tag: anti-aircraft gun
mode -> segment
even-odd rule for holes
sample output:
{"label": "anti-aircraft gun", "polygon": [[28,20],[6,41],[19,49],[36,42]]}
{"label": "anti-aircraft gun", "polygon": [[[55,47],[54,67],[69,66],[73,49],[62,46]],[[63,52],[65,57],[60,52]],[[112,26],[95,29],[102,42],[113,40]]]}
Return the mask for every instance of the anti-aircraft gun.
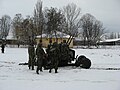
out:
{"label": "anti-aircraft gun", "polygon": [[[70,48],[69,47],[70,44],[73,39],[73,36],[70,36],[67,41],[68,42],[62,42],[65,44],[60,43],[62,44],[59,44],[60,54],[59,52],[60,56],[59,65],[58,64],[59,67],[68,66],[74,66],[83,68],[88,69],[91,67],[91,63],[90,59],[89,59],[83,55],[79,56],[77,55],[75,58],[75,50],[74,50]],[[49,68],[49,60],[46,60],[47,62],[45,63],[48,63],[44,66],[47,68]],[[21,63],[18,65],[28,65],[28,63]],[[46,59],[49,58],[47,54],[47,56]],[[75,61],[75,63],[72,63],[72,61]]]}
{"label": "anti-aircraft gun", "polygon": [[[64,44],[62,45],[60,45],[60,49],[61,51],[60,55],[61,57],[59,62],[59,66],[74,66],[79,67],[80,66],[82,68],[89,69],[91,67],[91,63],[90,59],[89,59],[83,55],[79,56],[77,55],[75,58],[75,50],[74,50],[70,48],[69,47],[70,44],[73,39],[73,36],[70,36],[67,41],[68,42],[65,42],[63,41]],[[75,61],[75,63],[72,63],[72,61]],[[63,53],[62,51],[63,49]]]}

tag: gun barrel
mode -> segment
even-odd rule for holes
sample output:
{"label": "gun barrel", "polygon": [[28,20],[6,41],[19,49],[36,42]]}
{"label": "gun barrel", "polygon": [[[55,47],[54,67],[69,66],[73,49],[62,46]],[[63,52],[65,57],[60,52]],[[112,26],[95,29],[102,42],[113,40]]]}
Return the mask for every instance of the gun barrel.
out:
{"label": "gun barrel", "polygon": [[68,44],[71,37],[71,34],[66,43],[67,44]]}
{"label": "gun barrel", "polygon": [[67,45],[71,45],[70,44],[73,39],[73,36],[71,35],[68,39],[66,43]]}

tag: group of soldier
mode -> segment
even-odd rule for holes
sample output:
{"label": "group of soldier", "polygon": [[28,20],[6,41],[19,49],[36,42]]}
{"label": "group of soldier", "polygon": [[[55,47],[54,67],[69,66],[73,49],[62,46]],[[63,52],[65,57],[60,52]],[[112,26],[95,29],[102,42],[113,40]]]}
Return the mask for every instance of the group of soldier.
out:
{"label": "group of soldier", "polygon": [[[36,71],[37,74],[39,74],[39,70],[41,72],[44,70],[41,68],[48,69],[49,69],[49,73],[53,72],[52,71],[52,69],[54,69],[56,74],[57,72],[58,74],[58,66],[62,57],[63,57],[61,53],[63,53],[65,49],[65,48],[61,49],[61,47],[66,47],[66,51],[67,53],[68,48],[65,40],[60,44],[59,44],[56,42],[52,43],[52,40],[50,40],[48,46],[46,50],[46,54],[42,46],[42,40],[40,40],[38,44],[36,49],[34,48],[34,44],[32,43],[29,44],[28,49],[29,58],[28,65],[29,69],[35,70],[34,69],[35,64],[37,66]],[[65,53],[63,54],[64,56],[65,54]]]}

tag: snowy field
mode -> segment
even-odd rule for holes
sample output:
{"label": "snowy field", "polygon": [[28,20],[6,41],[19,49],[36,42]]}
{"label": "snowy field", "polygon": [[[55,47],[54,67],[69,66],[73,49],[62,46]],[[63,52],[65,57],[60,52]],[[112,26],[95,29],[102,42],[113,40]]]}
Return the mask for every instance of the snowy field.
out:
{"label": "snowy field", "polygon": [[24,66],[18,65],[21,62],[27,62],[28,60],[27,48],[5,48],[5,54],[0,53],[0,90],[120,90],[120,70],[104,70],[104,68],[120,68],[120,47],[116,47],[118,48],[96,49],[73,49],[76,51],[76,55],[84,55],[90,59],[91,59],[92,63],[91,69],[86,69],[76,68],[71,66],[67,67],[60,67],[58,70],[59,73],[55,74],[54,71],[51,73],[50,73],[46,70],[42,72],[38,75],[35,72],[35,70],[29,70],[27,66],[25,64]]}

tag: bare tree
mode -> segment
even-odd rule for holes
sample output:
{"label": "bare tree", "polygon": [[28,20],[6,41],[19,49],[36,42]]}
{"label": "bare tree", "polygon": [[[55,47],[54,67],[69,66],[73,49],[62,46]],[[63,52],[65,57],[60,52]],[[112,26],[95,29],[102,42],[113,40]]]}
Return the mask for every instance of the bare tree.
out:
{"label": "bare tree", "polygon": [[[44,18],[42,8],[42,1],[40,0],[38,0],[36,5],[34,9],[34,18],[33,16],[34,26],[36,28],[34,28],[36,31],[36,35],[40,35],[43,36],[41,35],[44,29]],[[42,38],[42,37],[41,36],[41,38]]]}
{"label": "bare tree", "polygon": [[3,17],[2,15],[1,22],[0,29],[1,27],[0,31],[1,29],[0,33],[1,39],[6,39],[6,38],[8,35],[10,29],[11,23],[11,17],[8,15],[4,15]]}
{"label": "bare tree", "polygon": [[101,36],[105,33],[105,28],[103,26],[102,22],[97,20],[94,22],[93,29],[93,36],[92,40],[94,45],[98,45],[96,44],[101,40]]}
{"label": "bare tree", "polygon": [[84,41],[86,42],[87,40],[88,44],[88,48],[89,47],[94,44],[95,46],[97,42],[100,41],[100,37],[104,32],[104,30],[103,25],[100,21],[96,20],[96,18],[90,14],[86,13],[88,14],[86,14],[81,17],[81,21],[83,33]]}
{"label": "bare tree", "polygon": [[118,33],[118,38],[120,38],[120,33]]}
{"label": "bare tree", "polygon": [[0,19],[0,39],[2,39],[2,34],[1,36],[2,31],[1,27],[2,29],[2,19]]}
{"label": "bare tree", "polygon": [[29,43],[29,39],[30,40],[34,41],[36,33],[36,29],[33,28],[35,27],[33,23],[33,17],[32,19],[29,15],[24,19],[23,19],[21,14],[16,14],[14,18],[12,23],[13,25],[13,29],[14,37],[17,38],[18,42],[18,46],[21,42],[21,44],[28,44]]}
{"label": "bare tree", "polygon": [[81,19],[82,28],[83,32],[84,42],[88,41],[86,42],[88,42],[88,46],[90,46],[91,36],[92,38],[91,34],[92,36],[92,30],[94,29],[92,29],[94,18],[95,20],[94,16],[93,16],[90,14],[86,14],[82,16]]}
{"label": "bare tree", "polygon": [[114,39],[114,34],[113,31],[110,35],[110,39]]}
{"label": "bare tree", "polygon": [[12,29],[13,37],[17,39],[17,40],[18,48],[20,44],[22,39],[21,38],[23,29],[22,31],[22,25],[23,19],[22,14],[18,13],[19,14],[16,14],[12,21]]}
{"label": "bare tree", "polygon": [[27,18],[23,20],[22,25],[23,32],[22,33],[22,37],[21,35],[22,39],[22,41],[23,39],[26,44],[27,42],[27,44],[32,42],[33,44],[35,42],[36,30],[35,29],[36,27],[34,25],[33,18],[29,17],[27,17]]}
{"label": "bare tree", "polygon": [[13,33],[14,38],[17,38],[18,41],[20,38],[20,36],[22,32],[21,23],[22,25],[23,19],[22,14],[16,14],[14,18],[13,19],[12,23]]}
{"label": "bare tree", "polygon": [[76,4],[72,3],[70,4],[66,5],[68,6],[63,7],[63,12],[66,18],[66,27],[65,32],[70,35],[74,36],[78,34],[78,30],[80,29],[81,24],[80,23],[80,19],[81,9],[79,8],[77,8]]}

